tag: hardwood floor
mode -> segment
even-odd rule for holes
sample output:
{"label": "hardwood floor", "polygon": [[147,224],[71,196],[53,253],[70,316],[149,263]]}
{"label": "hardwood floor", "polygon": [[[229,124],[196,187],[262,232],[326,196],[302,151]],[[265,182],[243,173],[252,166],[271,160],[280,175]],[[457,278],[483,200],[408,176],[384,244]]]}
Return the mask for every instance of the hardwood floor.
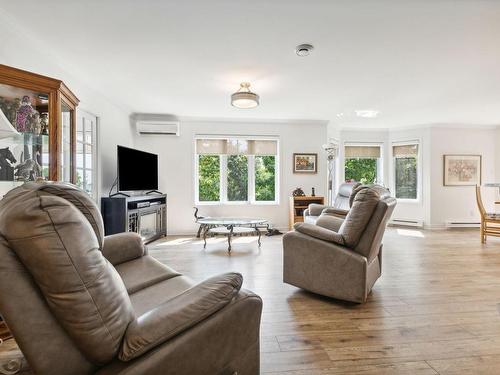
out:
{"label": "hardwood floor", "polygon": [[150,253],[159,260],[199,281],[213,274],[231,270],[241,272],[245,278],[244,287],[252,290],[263,298],[264,304],[261,328],[261,373],[277,375],[378,374],[500,374],[500,239],[489,238],[487,244],[481,246],[478,230],[431,231],[389,228],[384,239],[383,274],[365,305],[357,305],[321,297],[282,283],[282,249],[281,236],[263,238],[262,249],[258,249],[255,237],[242,237],[234,240],[232,254],[228,255],[224,238],[210,239],[205,251],[201,241],[187,237],[171,237],[150,245]]}

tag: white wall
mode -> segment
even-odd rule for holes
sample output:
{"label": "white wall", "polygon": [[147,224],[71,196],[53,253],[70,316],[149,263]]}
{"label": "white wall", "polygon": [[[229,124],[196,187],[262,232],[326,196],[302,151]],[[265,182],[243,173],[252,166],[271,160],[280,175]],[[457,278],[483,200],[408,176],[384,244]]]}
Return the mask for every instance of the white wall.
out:
{"label": "white wall", "polygon": [[[168,233],[173,234],[184,234],[193,233],[197,228],[193,220],[194,192],[194,136],[203,134],[232,135],[270,135],[279,137],[280,147],[280,205],[246,205],[200,206],[200,215],[209,216],[244,216],[265,218],[277,228],[284,229],[288,228],[289,197],[296,187],[302,187],[306,194],[310,194],[312,186],[316,188],[316,196],[324,195],[326,187],[326,158],[321,148],[327,138],[326,123],[293,121],[289,122],[263,121],[254,122],[203,120],[181,120],[180,137],[156,136],[135,136],[135,147],[159,154],[159,189],[168,194]],[[314,175],[292,174],[293,156],[295,152],[318,153],[318,173]]]}
{"label": "white wall", "polygon": [[[473,154],[482,155],[482,183],[495,182],[495,163],[496,151],[500,146],[496,141],[496,129],[469,128],[465,129],[444,127],[446,128],[431,128],[432,139],[431,148],[431,226],[440,227],[448,220],[479,220],[479,212],[477,208],[475,197],[475,191],[473,186],[443,186],[443,154]],[[495,189],[483,187],[482,192],[483,203],[488,211],[494,210]]]}
{"label": "white wall", "polygon": [[[63,80],[80,100],[79,108],[83,109],[99,117],[100,121],[99,158],[100,183],[99,190],[100,194],[106,194],[116,175],[116,144],[130,145],[134,142],[129,120],[129,109],[117,105],[112,99],[113,93],[103,93],[93,90],[86,82],[92,82],[92,77],[85,77],[73,72],[70,66],[66,66],[55,56],[51,55],[50,47],[39,42],[35,36],[26,34],[24,30],[0,13],[0,63],[44,75]],[[92,49],[87,52],[92,54]]]}
{"label": "white wall", "polygon": [[[482,154],[482,183],[500,181],[500,128],[482,127],[470,127],[466,128],[452,125],[423,125],[412,128],[374,131],[354,130],[342,130],[341,135],[342,144],[352,142],[383,143],[384,171],[384,184],[390,187],[393,179],[391,146],[393,142],[417,140],[420,142],[420,160],[422,171],[421,182],[421,201],[407,202],[399,201],[392,218],[415,220],[423,220],[426,228],[444,228],[446,221],[453,220],[462,220],[475,221],[479,220],[479,213],[476,205],[474,187],[443,186],[443,154]],[[488,210],[495,211],[494,199],[497,193],[496,189],[483,187],[483,201]],[[343,169],[339,174],[343,177]]]}

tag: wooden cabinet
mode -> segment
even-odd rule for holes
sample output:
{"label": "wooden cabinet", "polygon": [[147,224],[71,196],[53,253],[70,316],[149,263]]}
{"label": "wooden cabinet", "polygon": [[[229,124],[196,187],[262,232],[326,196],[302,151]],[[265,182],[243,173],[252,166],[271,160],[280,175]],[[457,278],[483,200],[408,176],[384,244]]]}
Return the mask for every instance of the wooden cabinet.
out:
{"label": "wooden cabinet", "polygon": [[324,197],[318,196],[291,196],[290,199],[290,203],[289,226],[291,230],[296,222],[303,222],[303,214],[304,210],[308,208],[309,204],[314,203],[320,204],[324,204]]}
{"label": "wooden cabinet", "polygon": [[[48,77],[0,64],[0,122],[0,183],[10,182],[14,185],[29,180],[43,179],[57,181],[75,182],[76,144],[76,110],[79,100],[61,80]],[[11,134],[7,131],[10,124],[17,133]]]}

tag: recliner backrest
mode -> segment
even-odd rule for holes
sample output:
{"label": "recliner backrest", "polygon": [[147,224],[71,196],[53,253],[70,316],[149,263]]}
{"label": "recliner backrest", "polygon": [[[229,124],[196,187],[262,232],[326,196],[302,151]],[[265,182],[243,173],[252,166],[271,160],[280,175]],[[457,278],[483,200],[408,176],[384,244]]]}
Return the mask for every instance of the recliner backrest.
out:
{"label": "recliner backrest", "polygon": [[354,189],[355,189],[361,184],[357,182],[344,182],[339,187],[338,193],[333,204],[333,208],[340,209],[349,210],[351,205],[349,199]]}
{"label": "recliner backrest", "polygon": [[356,252],[366,257],[370,263],[379,253],[387,224],[393,212],[397,202],[395,198],[388,196],[383,196],[378,202],[366,227],[358,243],[354,249]]}
{"label": "recliner backrest", "polygon": [[[28,183],[9,192],[0,203],[0,248],[2,255],[10,260],[0,267],[0,311],[11,328],[30,364],[41,373],[47,373],[46,363],[39,364],[35,361],[58,362],[68,352],[77,362],[72,364],[72,373],[88,373],[93,364],[104,364],[116,357],[123,335],[129,323],[135,318],[131,303],[122,280],[114,268],[102,255],[102,222],[95,203],[74,186],[60,183]],[[32,311],[20,311],[16,306],[24,306],[23,295],[11,294],[5,285],[16,288],[16,284],[7,280],[14,275],[33,303]],[[49,358],[55,355],[54,351],[48,350],[42,345],[50,348],[54,333],[56,345],[73,343],[70,348],[59,348],[58,358]],[[42,332],[53,331],[46,336],[48,341],[29,339],[39,334],[39,327]],[[57,365],[55,370],[52,374],[58,374]],[[40,313],[44,319],[36,317]],[[31,328],[26,330],[21,324]]]}
{"label": "recliner backrest", "polygon": [[379,195],[381,199],[383,199],[391,196],[390,191],[390,190],[383,186],[378,184],[367,184],[361,185],[363,184],[358,183],[353,189],[351,194],[349,198],[349,207],[353,207],[352,206],[357,193],[360,191],[365,188],[370,188],[376,191]]}
{"label": "recliner backrest", "polygon": [[380,199],[378,192],[373,189],[366,187],[358,192],[353,202],[352,206],[339,229],[338,233],[342,235],[345,245],[353,250],[356,247]]}

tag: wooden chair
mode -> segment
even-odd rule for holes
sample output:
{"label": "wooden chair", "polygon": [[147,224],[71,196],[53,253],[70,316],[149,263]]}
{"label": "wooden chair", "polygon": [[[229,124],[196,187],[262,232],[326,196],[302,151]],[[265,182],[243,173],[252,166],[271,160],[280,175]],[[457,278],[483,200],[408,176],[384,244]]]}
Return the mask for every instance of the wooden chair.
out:
{"label": "wooden chair", "polygon": [[487,213],[484,207],[481,196],[481,190],[480,186],[476,186],[476,199],[478,207],[480,212],[481,218],[480,234],[481,238],[481,243],[485,243],[487,235],[500,237],[500,214],[491,213]]}

